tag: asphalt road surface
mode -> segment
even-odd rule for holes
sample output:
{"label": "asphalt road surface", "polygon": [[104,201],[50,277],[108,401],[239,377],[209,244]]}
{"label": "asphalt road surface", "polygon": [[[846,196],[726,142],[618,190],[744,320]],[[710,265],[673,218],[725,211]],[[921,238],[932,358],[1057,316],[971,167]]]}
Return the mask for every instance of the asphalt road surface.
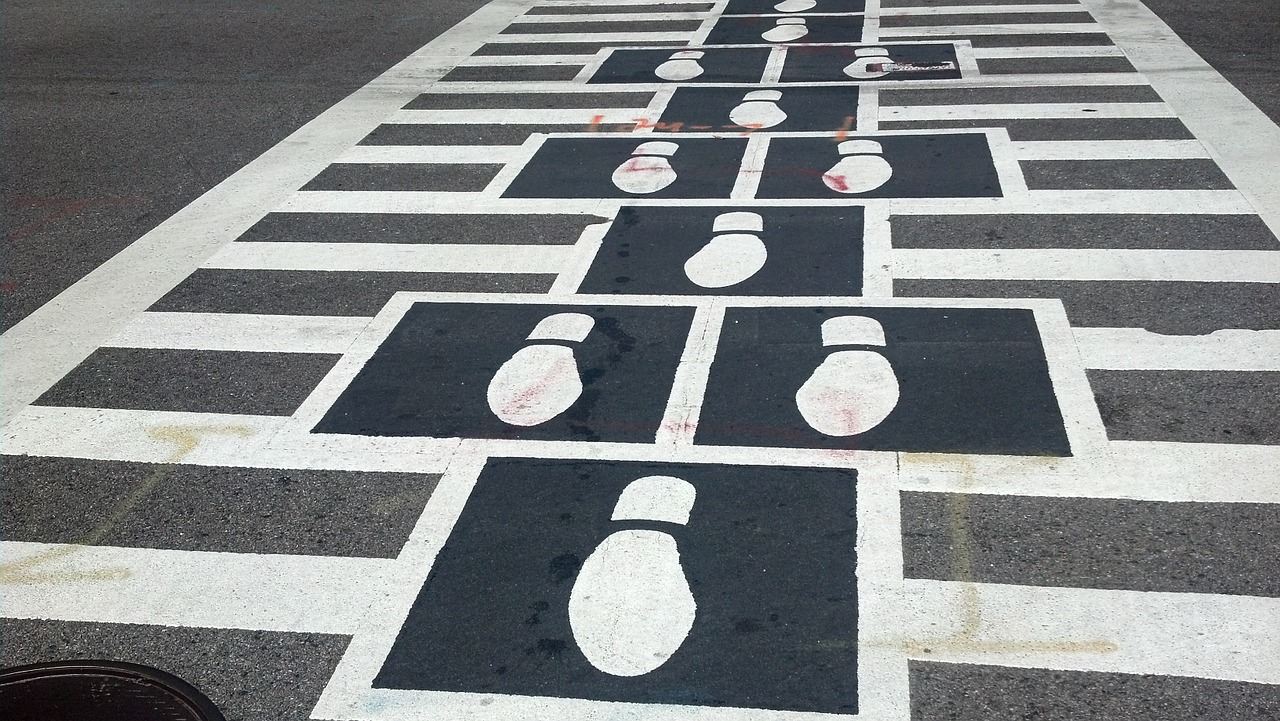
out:
{"label": "asphalt road surface", "polygon": [[188,679],[234,719],[585,718],[742,719],[1268,719],[1280,717],[1280,255],[1279,9],[1262,2],[911,0],[504,0],[496,3],[130,2],[9,2],[4,25],[3,488],[0,665],[89,657],[149,664]]}

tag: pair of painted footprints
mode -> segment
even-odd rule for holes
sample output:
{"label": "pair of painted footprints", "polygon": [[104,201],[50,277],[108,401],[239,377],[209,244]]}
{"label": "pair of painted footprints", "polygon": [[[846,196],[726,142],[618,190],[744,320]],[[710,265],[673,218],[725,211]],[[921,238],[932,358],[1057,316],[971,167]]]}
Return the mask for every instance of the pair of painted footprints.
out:
{"label": "pair of painted footprints", "polygon": [[[843,68],[843,72],[847,77],[857,80],[872,80],[884,77],[892,73],[905,73],[954,69],[954,63],[932,64],[899,63],[892,60],[887,48],[874,47],[854,49],[854,60]],[[705,51],[683,50],[674,53],[653,72],[661,79],[674,82],[691,81],[706,72],[699,62],[705,55]],[[762,34],[762,39],[771,42],[788,42],[802,38],[809,33],[804,18],[783,18],[778,20],[776,26]]]}
{"label": "pair of painted footprints", "polygon": [[[859,194],[876,190],[889,181],[893,173],[892,167],[883,155],[883,147],[878,141],[864,140],[845,140],[835,145],[839,158],[833,166],[822,174],[822,181],[830,189],[841,194]],[[662,190],[674,183],[678,176],[669,159],[680,149],[678,143],[669,141],[650,141],[639,144],[629,158],[616,168],[611,176],[612,183],[621,191],[637,195],[651,194]],[[758,98],[780,96],[779,91],[752,91],[745,96],[746,101],[739,108],[749,105],[778,107],[773,103]],[[731,111],[730,118],[741,125],[746,125],[742,113],[735,119]],[[763,115],[768,113],[757,109],[751,112]]]}
{"label": "pair of painted footprints", "polygon": [[[886,357],[868,347],[885,347],[885,330],[876,319],[855,315],[832,317],[821,325],[822,346],[834,348],[798,390],[795,399],[798,410],[809,425],[824,435],[842,437],[864,433],[882,422],[899,403],[900,385]],[[520,349],[498,369],[487,389],[487,401],[493,414],[508,424],[527,427],[542,424],[569,409],[583,392],[583,384],[573,349],[568,343],[582,343],[595,326],[594,318],[580,313],[556,313],[541,320],[527,338],[532,344]]]}

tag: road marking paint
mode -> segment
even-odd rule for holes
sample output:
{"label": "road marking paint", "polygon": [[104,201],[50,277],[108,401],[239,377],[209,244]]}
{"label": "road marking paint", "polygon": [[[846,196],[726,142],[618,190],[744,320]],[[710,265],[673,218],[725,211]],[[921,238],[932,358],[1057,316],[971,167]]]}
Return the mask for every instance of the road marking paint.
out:
{"label": "road marking paint", "polygon": [[509,163],[519,152],[521,146],[515,145],[374,146],[358,145],[347,150],[335,160],[335,164],[382,163],[452,163],[464,164]]}
{"label": "road marking paint", "polygon": [[366,271],[402,272],[558,273],[569,258],[571,248],[562,246],[528,246],[477,244],[406,245],[400,244],[284,242],[256,242],[229,244],[205,262],[205,268],[260,270]]}
{"label": "road marking paint", "polygon": [[1238,596],[1037,587],[906,579],[898,603],[898,623],[877,629],[865,645],[902,647],[912,659],[1065,670],[1102,671],[1224,679],[1260,683],[1280,684],[1280,657],[1272,651],[1280,642],[1280,599]]}
{"label": "road marking paint", "polygon": [[4,561],[0,569],[0,580],[5,590],[4,617],[194,627],[233,628],[309,633],[352,634],[369,607],[380,597],[393,574],[399,570],[393,560],[381,559],[186,551],[5,541],[0,546]]}
{"label": "road marking paint", "polygon": [[547,24],[555,24],[579,22],[617,22],[702,20],[713,16],[708,11],[683,11],[679,12],[640,12],[549,15],[520,15],[512,21],[512,25]]}
{"label": "road marking paint", "polygon": [[373,318],[361,317],[309,316],[166,312],[145,312],[136,316],[117,333],[104,341],[103,347],[154,348],[256,352],[320,353],[342,354]]}
{"label": "road marking paint", "polygon": [[1039,46],[1017,47],[992,47],[974,48],[973,52],[976,58],[984,59],[1001,58],[1042,58],[1065,57],[1107,57],[1124,56],[1123,52],[1119,47],[1103,45],[1101,46]]}
{"label": "road marking paint", "polygon": [[691,40],[695,34],[691,31],[643,31],[639,32],[554,33],[506,34],[497,35],[487,38],[489,44],[531,43],[606,43],[615,44],[645,42],[685,42]]}
{"label": "road marking paint", "polygon": [[1131,103],[1048,103],[1002,104],[894,106],[879,106],[880,121],[982,120],[1013,119],[1130,118],[1171,118],[1176,116],[1170,107],[1161,102],[1135,102]]}
{"label": "road marking paint", "polygon": [[[500,56],[472,56],[459,63],[459,67],[524,66],[575,65],[586,65],[595,59],[595,55],[502,55]],[[441,88],[441,92],[449,92],[447,88]]]}
{"label": "road marking paint", "polygon": [[1167,370],[1280,371],[1280,330],[1255,330],[1229,329],[1198,336],[1164,335],[1137,328],[1074,328],[1073,332],[1086,368],[1120,370]]}
{"label": "road marking paint", "polygon": [[934,6],[898,7],[887,9],[881,9],[879,13],[880,17],[894,17],[928,15],[942,15],[959,14],[966,15],[1024,13],[1077,13],[1086,11],[1084,7],[1078,4],[996,4],[992,5],[956,5]]}
{"label": "road marking paint", "polygon": [[593,124],[631,123],[644,116],[645,108],[563,109],[511,109],[486,108],[482,109],[430,109],[400,110],[386,118],[385,122],[389,124],[504,124],[508,125],[537,124],[553,124],[580,125],[584,130]]}
{"label": "road marking paint", "polygon": [[977,249],[895,249],[892,254],[894,278],[1036,280],[1159,280],[1280,283],[1280,254],[1268,251],[1137,250],[1127,249]]}
{"label": "road marking paint", "polygon": [[[274,437],[292,421],[285,417],[116,409],[29,406],[21,411],[3,431],[5,454],[161,463],[173,463],[174,445],[172,434],[176,432],[199,439],[197,444],[180,461],[191,465],[295,469],[437,473],[445,467],[440,457],[457,445],[455,441],[429,444],[435,456],[422,454],[424,444],[403,439],[366,439],[356,450],[330,438],[307,438],[304,429],[302,443],[292,437],[279,441]],[[74,435],[65,432],[67,428],[76,428]]]}
{"label": "road marking paint", "polygon": [[950,26],[906,26],[881,28],[880,33],[882,38],[946,37],[953,36],[964,37],[978,35],[1069,34],[1104,33],[1102,26],[1094,23],[1066,23],[1050,24],[1028,23],[1024,24],[958,25]]}
{"label": "road marking paint", "polygon": [[1120,160],[1143,159],[1200,159],[1209,157],[1208,150],[1197,140],[1120,140],[1094,141],[1025,141],[1013,143],[1013,150],[1018,160]]}

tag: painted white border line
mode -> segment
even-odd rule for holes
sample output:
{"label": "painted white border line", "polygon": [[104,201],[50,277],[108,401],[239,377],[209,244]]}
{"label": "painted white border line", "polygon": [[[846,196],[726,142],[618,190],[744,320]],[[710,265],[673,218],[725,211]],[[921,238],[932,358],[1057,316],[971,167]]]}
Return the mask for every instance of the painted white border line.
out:
{"label": "painted white border line", "polygon": [[1204,159],[1210,157],[1208,151],[1198,140],[1121,140],[1095,141],[1022,141],[1012,143],[1015,155],[1020,160],[1120,160],[1143,159]]}
{"label": "painted white border line", "polygon": [[582,22],[616,22],[702,20],[711,16],[710,12],[679,11],[681,12],[648,12],[579,14],[557,15],[521,15],[512,21],[512,25],[531,24],[552,24]]}
{"label": "painted white border line", "polygon": [[1258,470],[1280,467],[1280,446],[1130,441],[1107,441],[1103,453],[1090,459],[901,453],[899,486],[902,490],[1057,497],[1118,498],[1167,502],[1280,503],[1280,480]]}
{"label": "painted white border line", "polygon": [[6,331],[0,339],[0,352],[5,372],[0,375],[0,423],[5,423],[89,355],[106,338],[137,313],[146,309],[203,264],[204,260],[237,237],[380,124],[385,117],[406,104],[504,28],[536,0],[509,0],[488,4],[367,85],[329,109],[151,231]]}
{"label": "painted white border line", "polygon": [[1034,47],[993,47],[973,48],[974,57],[980,59],[1007,58],[1096,57],[1123,57],[1123,51],[1115,46],[1038,46]]}
{"label": "painted white border line", "polygon": [[600,5],[615,6],[637,5],[638,6],[701,3],[711,4],[714,0],[539,0],[531,5],[537,7],[591,7]]}
{"label": "painted white border line", "polygon": [[1272,684],[1280,683],[1280,599],[1208,594],[1146,592],[954,582],[907,579],[898,602],[899,620],[868,642],[904,649],[913,659],[956,663],[1205,678]]}
{"label": "painted white border line", "polygon": [[369,608],[379,599],[398,565],[391,559],[185,551],[4,541],[0,546],[4,561],[5,590],[2,614],[7,618],[19,618],[336,634],[352,634]]}
{"label": "painted white border line", "polygon": [[1030,35],[1049,34],[1104,33],[1103,27],[1095,23],[1029,23],[1023,24],[960,25],[948,26],[909,26],[881,27],[880,37],[886,39],[895,39],[917,37],[967,37],[977,35]]}
{"label": "painted white border line", "polygon": [[1147,280],[1280,283],[1280,253],[1268,251],[1134,250],[1120,249],[895,249],[892,254],[894,278],[920,279],[1079,280]]}
{"label": "painted white border line", "polygon": [[[190,465],[293,469],[438,473],[445,469],[444,459],[457,442],[435,440],[435,444],[424,444],[414,439],[381,438],[361,439],[361,453],[352,453],[343,443],[318,443],[290,446],[273,443],[273,437],[291,420],[286,417],[67,407],[26,406],[3,431],[3,450],[5,454],[161,463],[179,462]],[[434,454],[424,455],[422,447],[430,445]]]}
{"label": "painted white border line", "polygon": [[633,108],[575,109],[504,109],[494,108],[472,109],[425,109],[401,110],[387,117],[384,122],[388,124],[505,124],[509,125],[548,124],[582,125],[584,129],[594,123],[630,123],[644,116],[645,107]]}
{"label": "painted white border line", "polygon": [[559,273],[570,259],[572,246],[531,246],[476,244],[407,245],[400,244],[286,242],[230,243],[208,260],[203,267],[221,269],[324,271],[436,272],[443,273]]}
{"label": "painted white border line", "polygon": [[321,353],[342,354],[373,318],[366,317],[236,314],[170,312],[145,312],[136,316],[118,332],[103,342],[103,347],[183,349],[252,352]]}
{"label": "painted white border line", "polygon": [[1135,102],[1131,103],[1055,103],[947,105],[891,106],[880,105],[879,118],[881,122],[1019,119],[1143,118],[1169,118],[1177,117],[1170,107],[1160,102]]}
{"label": "painted white border line", "polygon": [[1280,371],[1280,330],[1250,330],[1236,329],[1220,330],[1200,336],[1162,335],[1138,328],[1074,328],[1072,331],[1086,368],[1094,369],[1127,370]]}
{"label": "painted white border line", "polygon": [[880,17],[893,17],[927,15],[943,15],[960,14],[967,15],[1021,13],[1074,13],[1087,11],[1083,6],[1076,4],[997,4],[993,5],[960,5],[881,8]]}
{"label": "painted white border line", "polygon": [[1273,232],[1280,236],[1280,183],[1275,182],[1280,163],[1280,128],[1188,46],[1156,15],[1136,0],[1082,0],[1082,4],[1089,10],[1138,71],[1147,77],[1151,85],[1176,112],[1182,121],[1198,139],[1205,143],[1219,166],[1232,182],[1250,201]]}
{"label": "painted white border line", "polygon": [[629,43],[649,41],[660,42],[689,42],[695,35],[695,31],[644,31],[640,32],[553,33],[497,34],[487,39],[487,44],[538,43]]}
{"label": "painted white border line", "polygon": [[595,55],[516,55],[494,56],[472,56],[459,63],[459,67],[526,66],[575,65],[585,65],[594,61]]}
{"label": "painted white border line", "polygon": [[495,163],[505,164],[518,156],[521,145],[482,145],[406,146],[356,145],[335,159],[334,164],[387,163],[474,163],[478,164]]}

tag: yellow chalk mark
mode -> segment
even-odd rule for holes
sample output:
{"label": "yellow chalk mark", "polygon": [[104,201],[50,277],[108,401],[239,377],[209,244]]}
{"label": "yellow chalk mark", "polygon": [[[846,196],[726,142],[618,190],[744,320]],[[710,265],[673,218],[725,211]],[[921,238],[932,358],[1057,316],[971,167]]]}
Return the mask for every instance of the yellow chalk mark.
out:
{"label": "yellow chalk mark", "polygon": [[60,546],[10,563],[0,564],[0,585],[113,581],[128,578],[132,573],[127,567],[83,570],[68,570],[30,571],[71,555],[84,548],[97,545],[122,522],[167,475],[174,465],[182,461],[195,450],[205,437],[215,435],[248,438],[254,434],[253,429],[242,425],[227,424],[223,425],[163,425],[148,429],[147,434],[154,438],[172,444],[175,448],[166,461],[147,476],[117,505],[103,522],[89,531],[79,543]]}

